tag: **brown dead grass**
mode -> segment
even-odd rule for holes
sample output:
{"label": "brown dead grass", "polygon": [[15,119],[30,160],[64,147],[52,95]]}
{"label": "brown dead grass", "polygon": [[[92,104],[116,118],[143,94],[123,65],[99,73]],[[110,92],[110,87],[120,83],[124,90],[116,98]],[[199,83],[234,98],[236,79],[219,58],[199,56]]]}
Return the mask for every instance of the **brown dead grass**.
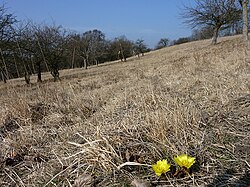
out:
{"label": "brown dead grass", "polygon": [[[35,84],[35,76],[32,80],[33,84],[28,87],[22,79],[11,80],[8,84],[0,83],[0,99],[1,103],[0,114],[0,186],[130,186],[132,181],[139,179],[146,181],[152,186],[249,186],[250,157],[250,140],[249,136],[250,124],[250,51],[244,49],[239,36],[220,39],[220,43],[214,46],[209,45],[210,41],[199,41],[171,47],[148,53],[141,59],[132,58],[127,62],[112,62],[86,70],[78,69],[61,71],[62,81],[54,83],[47,73],[42,77],[46,80],[41,84]],[[170,163],[174,165],[173,156],[184,153],[197,157],[197,161],[192,170],[190,175],[183,178],[176,178],[172,176],[174,169],[164,177],[157,178],[149,166],[158,160],[167,158]],[[127,165],[121,168],[117,166],[129,161],[145,164],[141,166],[133,166]]]}

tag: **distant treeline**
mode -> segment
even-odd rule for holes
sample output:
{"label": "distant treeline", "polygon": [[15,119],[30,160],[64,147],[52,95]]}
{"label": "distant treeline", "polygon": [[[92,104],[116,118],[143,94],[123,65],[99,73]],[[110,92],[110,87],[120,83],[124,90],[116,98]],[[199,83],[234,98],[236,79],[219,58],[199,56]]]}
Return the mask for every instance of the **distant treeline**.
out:
{"label": "distant treeline", "polygon": [[29,83],[29,78],[31,74],[37,74],[37,80],[42,81],[41,72],[50,72],[55,81],[59,79],[59,69],[78,68],[87,68],[88,66],[95,65],[109,61],[118,60],[126,61],[127,58],[133,55],[142,55],[149,50],[143,40],[139,39],[135,42],[127,39],[124,35],[111,40],[107,40],[104,33],[99,30],[92,30],[81,33],[69,31],[60,26],[55,25],[37,24],[30,21],[22,22],[17,21],[15,15],[6,13],[6,10],[3,5],[0,9],[0,80],[7,82],[8,79],[20,77],[25,77],[26,82]]}
{"label": "distant treeline", "polygon": [[[80,68],[88,68],[88,66],[95,65],[109,61],[117,60],[126,61],[127,58],[136,55],[142,55],[150,50],[141,38],[136,41],[131,41],[124,36],[120,36],[112,40],[105,39],[105,34],[99,30],[90,30],[82,33],[69,31],[62,27],[54,24],[50,25],[46,24],[37,24],[30,21],[25,21],[21,22],[16,19],[15,15],[7,13],[5,7],[1,5],[0,10],[0,80],[5,82],[9,79],[20,77],[25,77],[26,84],[30,84],[30,75],[36,74],[38,83],[42,81],[42,72],[50,72],[56,82],[59,78],[59,69]],[[161,38],[154,49],[158,49],[172,45],[175,45],[191,41],[210,38],[213,36],[214,28],[208,25],[193,31],[192,36],[180,38],[171,42],[168,38]],[[221,30],[221,35],[231,35],[241,33],[242,29],[242,21],[237,21],[222,29]]]}

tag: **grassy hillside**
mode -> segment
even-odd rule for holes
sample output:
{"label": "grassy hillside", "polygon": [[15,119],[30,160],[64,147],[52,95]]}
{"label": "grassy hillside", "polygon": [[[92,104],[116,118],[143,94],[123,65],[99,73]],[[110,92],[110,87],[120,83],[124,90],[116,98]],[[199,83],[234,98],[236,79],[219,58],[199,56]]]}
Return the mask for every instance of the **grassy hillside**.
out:
{"label": "grassy hillside", "polygon": [[[151,186],[250,186],[250,68],[250,51],[244,49],[240,36],[221,39],[218,45],[211,46],[209,41],[199,41],[166,48],[148,53],[142,58],[132,58],[125,62],[112,62],[86,70],[78,69],[61,71],[61,82],[52,82],[50,76],[45,74],[43,83],[37,84],[34,77],[32,85],[26,85],[23,79],[10,80],[8,84],[0,83],[0,186],[133,186],[139,179]],[[174,177],[175,169],[174,156],[183,153],[196,157],[196,163],[192,166],[190,174]],[[173,166],[165,176],[157,177],[150,165],[161,159],[167,159]],[[144,164],[140,166],[128,165],[118,168],[122,164],[129,161]]]}

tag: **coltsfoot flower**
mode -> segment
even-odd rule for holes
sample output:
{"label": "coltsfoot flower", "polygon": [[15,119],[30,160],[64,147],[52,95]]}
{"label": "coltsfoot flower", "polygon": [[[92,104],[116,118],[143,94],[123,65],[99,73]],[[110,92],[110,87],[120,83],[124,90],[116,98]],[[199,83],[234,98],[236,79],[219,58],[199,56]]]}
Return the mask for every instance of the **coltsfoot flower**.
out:
{"label": "coltsfoot flower", "polygon": [[195,163],[195,157],[188,156],[187,154],[184,154],[174,157],[174,160],[176,163],[177,164],[181,167],[184,167],[188,169]]}
{"label": "coltsfoot flower", "polygon": [[157,162],[157,163],[152,165],[153,170],[154,170],[156,175],[159,176],[161,176],[161,174],[165,173],[169,171],[170,171],[170,166],[172,165],[168,164],[167,160],[160,160],[158,161]]}

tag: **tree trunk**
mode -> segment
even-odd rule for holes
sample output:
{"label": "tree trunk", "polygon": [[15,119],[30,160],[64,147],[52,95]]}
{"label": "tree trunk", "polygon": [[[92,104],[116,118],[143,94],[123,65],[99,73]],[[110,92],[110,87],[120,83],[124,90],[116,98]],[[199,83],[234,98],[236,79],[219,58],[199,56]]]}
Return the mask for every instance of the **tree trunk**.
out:
{"label": "tree trunk", "polygon": [[248,44],[248,8],[249,0],[244,0],[243,2],[242,0],[242,5],[243,13],[242,11],[243,17],[243,41],[246,47]]}
{"label": "tree trunk", "polygon": [[120,56],[122,62],[124,60],[126,63],[126,60],[124,55],[124,51],[120,42],[120,52],[121,58]]}
{"label": "tree trunk", "polygon": [[41,62],[38,62],[37,65],[37,74],[38,78],[37,76],[37,82],[42,82],[41,73]]}
{"label": "tree trunk", "polygon": [[25,80],[26,84],[30,84],[30,74],[27,72],[25,72]]}
{"label": "tree trunk", "polygon": [[86,57],[85,69],[87,69],[89,65],[89,54],[87,54]]}
{"label": "tree trunk", "polygon": [[6,83],[7,83],[6,77],[3,71],[1,71],[1,77],[5,84]]}
{"label": "tree trunk", "polygon": [[215,26],[212,40],[212,45],[215,45],[217,42],[219,32],[220,26]]}
{"label": "tree trunk", "polygon": [[88,67],[88,62],[86,58],[84,60],[84,66],[86,70]]}
{"label": "tree trunk", "polygon": [[36,71],[35,70],[33,58],[31,58],[32,68],[32,74],[35,74]]}
{"label": "tree trunk", "polygon": [[17,74],[17,75],[19,79],[20,75],[17,64],[16,59],[14,54],[13,57],[14,61]]}
{"label": "tree trunk", "polygon": [[[5,64],[5,60],[3,54],[1,47],[0,50],[3,64],[4,65],[5,73],[6,77],[5,77],[8,81],[9,79],[9,75],[6,63]],[[6,83],[5,80],[4,82]]]}
{"label": "tree trunk", "polygon": [[41,73],[42,72],[38,72],[37,77],[38,75],[37,82],[42,82]]}
{"label": "tree trunk", "polygon": [[123,62],[123,57],[120,49],[118,52],[118,59],[122,60],[120,61]]}
{"label": "tree trunk", "polygon": [[58,81],[59,79],[60,81],[59,73],[58,69],[54,69],[54,71],[53,69],[51,73],[54,79],[54,82]]}
{"label": "tree trunk", "polygon": [[74,46],[72,57],[72,69],[74,69],[75,57],[76,48]]}

